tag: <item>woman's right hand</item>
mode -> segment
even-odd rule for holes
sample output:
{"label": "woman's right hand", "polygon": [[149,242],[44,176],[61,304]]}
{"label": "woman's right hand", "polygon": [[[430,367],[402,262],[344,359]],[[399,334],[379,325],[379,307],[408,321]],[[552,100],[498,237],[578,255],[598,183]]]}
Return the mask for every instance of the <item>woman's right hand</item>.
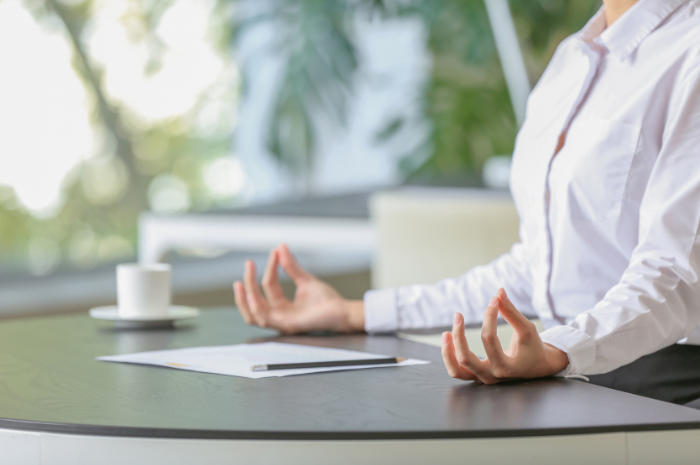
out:
{"label": "woman's right hand", "polygon": [[[246,323],[276,329],[287,334],[320,330],[330,330],[340,332],[358,332],[364,330],[364,307],[362,301],[352,301],[345,299],[332,287],[309,273],[300,266],[285,244],[281,244],[271,251],[262,282],[263,295],[257,282],[255,265],[251,260],[245,261],[244,282],[236,281],[233,285],[236,304]],[[286,298],[279,283],[278,266],[282,268],[296,285],[296,291],[292,301]]]}

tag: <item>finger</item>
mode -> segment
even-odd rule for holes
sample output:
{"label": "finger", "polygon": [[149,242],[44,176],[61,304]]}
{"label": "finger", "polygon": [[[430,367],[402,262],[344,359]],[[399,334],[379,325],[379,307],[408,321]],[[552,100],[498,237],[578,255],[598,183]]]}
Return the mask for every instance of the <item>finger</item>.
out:
{"label": "finger", "polygon": [[510,359],[505,354],[497,334],[497,320],[499,309],[499,302],[497,298],[492,298],[486,310],[484,315],[481,336],[483,344],[489,363],[492,374],[498,378],[505,378],[509,376]]}
{"label": "finger", "polygon": [[467,369],[477,377],[479,382],[488,383],[492,383],[495,377],[490,372],[487,362],[482,361],[472,352],[469,349],[464,330],[464,321],[461,314],[456,313],[454,319],[453,330],[450,339],[454,347],[455,358],[462,367]]}
{"label": "finger", "polygon": [[497,293],[497,297],[500,303],[499,310],[506,322],[521,336],[531,333],[536,331],[533,323],[528,320],[524,315],[517,310],[508,297],[504,289],[500,288]]}
{"label": "finger", "polygon": [[280,302],[284,302],[287,300],[283,292],[279,281],[277,269],[278,263],[278,253],[276,249],[273,249],[270,254],[265,272],[262,281],[262,285],[265,295],[270,303],[274,304]]}
{"label": "finger", "polygon": [[254,262],[247,260],[245,264],[244,282],[248,305],[251,314],[257,325],[262,327],[267,326],[267,302],[263,296],[257,283],[256,276],[256,270]]}
{"label": "finger", "polygon": [[455,351],[457,360],[460,364],[465,364],[470,354],[470,350],[466,339],[463,316],[455,312],[453,321],[452,338],[451,338],[455,347]]}
{"label": "finger", "polygon": [[291,253],[286,244],[281,244],[277,249],[280,264],[282,268],[296,284],[306,281],[313,278],[313,276],[301,267],[295,257]]}
{"label": "finger", "polygon": [[443,333],[442,356],[449,375],[454,378],[465,380],[477,380],[476,376],[470,371],[458,362],[455,355],[455,349],[453,344],[451,334],[448,332]]}
{"label": "finger", "polygon": [[244,320],[246,324],[250,324],[254,323],[254,319],[253,319],[248,306],[247,299],[244,287],[242,282],[236,281],[233,285],[234,294],[236,305]]}

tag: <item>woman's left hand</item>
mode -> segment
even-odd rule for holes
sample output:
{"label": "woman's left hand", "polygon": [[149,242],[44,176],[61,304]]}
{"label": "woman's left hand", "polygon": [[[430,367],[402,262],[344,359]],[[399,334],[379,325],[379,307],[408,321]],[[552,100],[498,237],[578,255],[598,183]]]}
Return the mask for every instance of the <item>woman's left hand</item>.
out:
{"label": "woman's left hand", "polygon": [[[570,364],[566,353],[542,341],[533,323],[526,318],[515,308],[501,287],[485,311],[481,335],[487,359],[481,360],[469,349],[465,335],[464,320],[461,314],[455,313],[452,333],[447,332],[443,333],[442,355],[448,372],[451,377],[464,380],[471,380],[485,384],[490,384],[517,379],[544,377],[553,375],[565,369]],[[497,319],[499,312],[514,331],[509,350],[504,351],[497,335]]]}

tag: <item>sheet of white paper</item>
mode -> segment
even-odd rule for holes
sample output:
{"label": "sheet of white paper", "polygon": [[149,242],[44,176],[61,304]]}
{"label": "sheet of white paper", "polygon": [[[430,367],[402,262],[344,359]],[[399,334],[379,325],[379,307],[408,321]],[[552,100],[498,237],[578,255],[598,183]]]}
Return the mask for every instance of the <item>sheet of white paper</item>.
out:
{"label": "sheet of white paper", "polygon": [[270,364],[383,358],[392,356],[346,350],[273,342],[267,343],[201,347],[136,353],[132,354],[98,357],[97,360],[115,362],[145,364],[161,366],[184,370],[253,378],[277,377],[340,370],[372,368],[428,364],[428,361],[409,359],[398,364],[366,365],[347,367],[334,367],[280,370],[253,372],[250,366],[260,364]]}

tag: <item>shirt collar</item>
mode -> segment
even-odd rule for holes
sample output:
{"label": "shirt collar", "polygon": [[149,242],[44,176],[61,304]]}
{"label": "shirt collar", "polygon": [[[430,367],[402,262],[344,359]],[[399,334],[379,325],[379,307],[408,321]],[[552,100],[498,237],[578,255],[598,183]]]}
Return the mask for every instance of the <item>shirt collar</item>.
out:
{"label": "shirt collar", "polygon": [[603,6],[601,6],[597,13],[592,17],[580,32],[580,38],[588,44],[593,44],[596,39],[605,31],[607,24],[605,16],[605,11]]}
{"label": "shirt collar", "polygon": [[590,45],[596,44],[605,48],[620,59],[626,59],[634,52],[644,39],[678,8],[690,0],[639,0],[625,13],[608,28],[603,6],[586,25],[581,32],[581,39]]}

